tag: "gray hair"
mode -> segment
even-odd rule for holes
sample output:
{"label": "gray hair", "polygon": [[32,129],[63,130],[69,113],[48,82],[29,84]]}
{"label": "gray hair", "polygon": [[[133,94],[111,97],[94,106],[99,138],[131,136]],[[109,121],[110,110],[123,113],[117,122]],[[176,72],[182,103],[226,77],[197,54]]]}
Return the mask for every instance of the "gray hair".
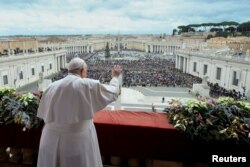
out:
{"label": "gray hair", "polygon": [[73,74],[78,73],[79,73],[81,69],[82,71],[82,68],[85,72],[87,69],[87,65],[85,61],[84,60],[77,57],[78,58],[73,58],[68,64],[67,68],[69,73],[75,73]]}

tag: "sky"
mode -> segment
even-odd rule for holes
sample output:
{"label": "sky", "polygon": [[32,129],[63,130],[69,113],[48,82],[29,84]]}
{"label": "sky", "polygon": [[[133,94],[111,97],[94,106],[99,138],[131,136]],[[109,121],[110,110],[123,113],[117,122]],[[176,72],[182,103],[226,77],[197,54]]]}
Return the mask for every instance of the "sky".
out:
{"label": "sky", "polygon": [[180,25],[197,24],[211,22],[235,21],[240,23],[250,21],[250,0],[0,0],[0,36],[13,35],[55,35],[90,34],[164,34],[171,34],[174,28],[176,28]]}

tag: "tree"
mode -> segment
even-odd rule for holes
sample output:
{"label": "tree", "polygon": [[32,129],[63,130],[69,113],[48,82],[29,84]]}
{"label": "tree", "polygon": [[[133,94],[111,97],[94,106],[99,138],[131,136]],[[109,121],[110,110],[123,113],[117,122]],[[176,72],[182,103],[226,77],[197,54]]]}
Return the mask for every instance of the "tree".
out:
{"label": "tree", "polygon": [[197,31],[197,30],[200,26],[200,24],[191,24],[187,26],[191,28],[195,30],[193,31]]}
{"label": "tree", "polygon": [[181,29],[179,31],[179,33],[182,32],[180,33],[185,32],[195,32],[195,29],[189,26],[182,25],[177,27],[179,28],[177,29]]}
{"label": "tree", "polygon": [[207,23],[202,23],[201,26],[205,29],[203,30],[207,31],[207,26],[209,26],[209,24]]}
{"label": "tree", "polygon": [[188,26],[182,25],[177,27],[179,30],[180,28],[179,32],[188,32],[188,28],[189,30]]}
{"label": "tree", "polygon": [[173,29],[173,31],[172,35],[174,36],[176,34],[177,30],[178,29]]}
{"label": "tree", "polygon": [[233,33],[234,32],[238,29],[232,26],[231,26],[227,28],[226,27],[225,31]]}
{"label": "tree", "polygon": [[234,33],[236,30],[237,27],[237,31],[246,33],[250,31],[250,22],[247,22],[240,24],[238,22],[232,21],[222,21],[224,22],[214,23],[213,22],[207,23],[196,24],[182,25],[178,26],[179,32],[178,32],[179,34],[183,32],[191,32],[202,31],[199,29],[198,31],[198,28],[203,27],[204,32],[205,31],[216,32],[226,32],[223,34],[224,33],[219,33],[220,36],[231,35],[227,32],[235,34]]}
{"label": "tree", "polygon": [[246,22],[245,22],[241,24],[237,27],[237,31],[240,32],[246,32],[250,31],[250,21]]}
{"label": "tree", "polygon": [[222,27],[223,25],[223,30],[226,31],[226,27],[231,26],[238,26],[239,24],[239,23],[232,21],[224,21],[220,23],[219,23]]}
{"label": "tree", "polygon": [[110,58],[110,51],[108,42],[107,42],[105,50],[105,58]]}
{"label": "tree", "polygon": [[211,27],[210,32],[222,32],[224,30],[221,28],[212,28]]}

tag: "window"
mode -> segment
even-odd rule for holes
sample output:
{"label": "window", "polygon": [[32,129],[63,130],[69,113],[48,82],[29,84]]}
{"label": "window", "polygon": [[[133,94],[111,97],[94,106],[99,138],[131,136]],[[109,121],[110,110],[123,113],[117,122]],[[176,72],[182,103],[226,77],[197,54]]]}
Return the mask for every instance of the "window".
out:
{"label": "window", "polygon": [[197,72],[196,71],[197,66],[196,68],[197,64],[195,61],[193,64],[193,72]]}
{"label": "window", "polygon": [[22,70],[19,74],[19,79],[22,80],[23,78],[23,72]]}
{"label": "window", "polygon": [[206,75],[207,73],[207,71],[208,65],[204,64],[203,75]]}
{"label": "window", "polygon": [[5,75],[3,77],[3,84],[6,85],[8,84],[8,77],[9,76]]}
{"label": "window", "polygon": [[221,68],[217,67],[216,75],[216,79],[219,80],[221,79]]}
{"label": "window", "polygon": [[32,68],[32,75],[35,75],[35,70],[36,69]]}
{"label": "window", "polygon": [[235,71],[233,71],[233,77],[232,84],[236,86],[238,86],[239,77],[239,73],[238,73]]}
{"label": "window", "polygon": [[44,66],[41,66],[41,69],[43,73],[44,71]]}
{"label": "window", "polygon": [[50,62],[50,69],[52,69],[52,64]]}

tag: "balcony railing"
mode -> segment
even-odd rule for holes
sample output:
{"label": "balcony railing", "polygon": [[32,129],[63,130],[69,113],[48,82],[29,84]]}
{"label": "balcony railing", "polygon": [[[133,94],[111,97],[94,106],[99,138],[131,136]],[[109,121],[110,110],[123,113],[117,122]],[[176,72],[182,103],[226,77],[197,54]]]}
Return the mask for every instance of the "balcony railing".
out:
{"label": "balcony railing", "polygon": [[[176,130],[168,121],[166,115],[162,113],[144,112],[120,111],[109,111],[105,110],[96,113],[94,120],[97,132],[101,153],[104,158],[111,157],[112,162],[115,158],[121,161],[119,158],[130,160],[136,158],[137,162],[145,163],[149,160],[161,160],[178,162],[187,166],[192,166],[193,163],[200,162],[208,164],[211,160],[212,155],[221,153],[231,155],[236,155],[249,153],[250,148],[249,146],[233,145],[229,143],[217,142],[210,143],[198,141],[192,142],[186,138],[183,134]],[[22,131],[22,128],[16,125],[0,125],[0,133],[4,134],[0,139],[0,147],[3,148],[9,147],[14,148],[29,148],[35,150],[39,149],[39,142],[41,134],[42,126],[38,128],[26,131]]]}

